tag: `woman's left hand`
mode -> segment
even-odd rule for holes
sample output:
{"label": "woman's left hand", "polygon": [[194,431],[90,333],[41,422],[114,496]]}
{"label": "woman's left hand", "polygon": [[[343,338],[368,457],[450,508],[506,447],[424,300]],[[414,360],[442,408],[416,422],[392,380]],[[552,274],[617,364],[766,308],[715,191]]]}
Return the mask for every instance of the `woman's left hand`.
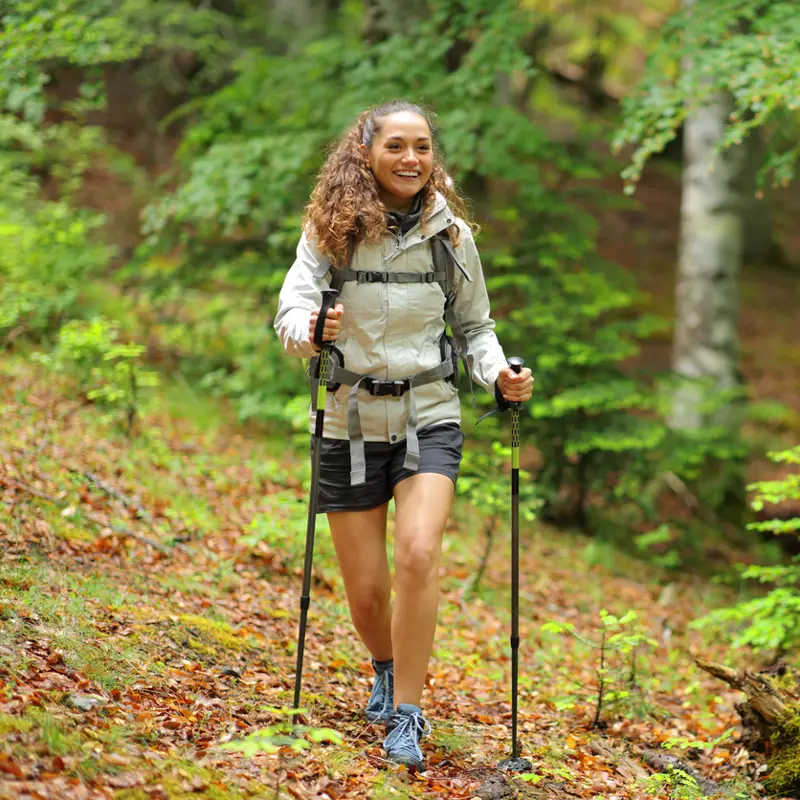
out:
{"label": "woman's left hand", "polygon": [[531,399],[534,379],[529,368],[523,367],[518,375],[510,367],[506,367],[499,374],[497,380],[497,384],[500,391],[504,398],[508,402],[524,402]]}

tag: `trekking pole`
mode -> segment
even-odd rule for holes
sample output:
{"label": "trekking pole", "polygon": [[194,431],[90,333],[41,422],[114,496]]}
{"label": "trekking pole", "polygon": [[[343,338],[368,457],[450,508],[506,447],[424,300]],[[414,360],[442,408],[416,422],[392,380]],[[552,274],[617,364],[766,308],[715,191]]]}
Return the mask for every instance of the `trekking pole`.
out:
{"label": "trekking pole", "polygon": [[[512,402],[507,404],[511,412],[511,422],[512,426],[511,439],[512,448],[511,457],[512,470],[511,474],[512,546],[512,595],[511,599],[512,613],[512,629],[510,641],[512,656],[512,752],[510,757],[501,761],[499,767],[510,772],[523,772],[532,770],[531,762],[519,756],[519,748],[517,734],[518,712],[518,661],[519,639],[519,473],[520,451],[520,411],[523,405],[518,402]],[[524,364],[524,359],[511,356],[508,360],[509,365],[514,372],[519,374]]]}
{"label": "trekking pole", "polygon": [[312,465],[309,510],[307,524],[304,569],[300,609],[300,626],[299,630],[293,707],[296,712],[299,708],[307,617],[310,604],[310,591],[318,498],[320,460],[330,358],[333,342],[322,342],[324,326],[328,310],[333,309],[338,292],[332,289],[322,291],[322,302],[313,337],[314,343],[321,348],[317,364],[317,374],[318,386],[317,391],[315,427],[312,442]]}

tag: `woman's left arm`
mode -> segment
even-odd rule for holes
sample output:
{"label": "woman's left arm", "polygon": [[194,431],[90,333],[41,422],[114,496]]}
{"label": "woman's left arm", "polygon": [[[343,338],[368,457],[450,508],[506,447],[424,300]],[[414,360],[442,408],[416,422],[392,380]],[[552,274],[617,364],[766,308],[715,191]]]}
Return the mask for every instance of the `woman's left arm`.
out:
{"label": "woman's left arm", "polygon": [[518,376],[508,365],[506,357],[495,333],[496,324],[491,315],[489,300],[479,254],[470,229],[464,224],[461,228],[462,246],[458,248],[459,256],[463,253],[464,267],[469,279],[456,270],[456,291],[453,309],[456,322],[454,333],[461,347],[466,349],[467,363],[475,380],[490,392],[498,393],[507,401],[522,401],[530,399],[533,381],[529,368],[524,368]]}

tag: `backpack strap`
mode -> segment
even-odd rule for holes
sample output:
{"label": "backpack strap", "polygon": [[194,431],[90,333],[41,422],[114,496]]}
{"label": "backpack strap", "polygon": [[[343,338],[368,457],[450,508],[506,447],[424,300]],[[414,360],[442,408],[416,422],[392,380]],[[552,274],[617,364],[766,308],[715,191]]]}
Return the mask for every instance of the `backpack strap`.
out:
{"label": "backpack strap", "polygon": [[452,345],[462,363],[469,382],[471,396],[474,406],[475,402],[471,371],[467,354],[467,339],[454,308],[454,303],[456,292],[455,281],[456,267],[460,271],[464,279],[471,282],[472,278],[460,262],[450,239],[448,231],[446,228],[430,240],[435,274],[445,272],[444,281],[440,285],[445,296],[444,315],[445,321],[450,327],[453,337]]}
{"label": "backpack strap", "polygon": [[446,273],[442,271],[430,271],[422,273],[374,271],[367,271],[346,269],[333,270],[339,284],[349,281],[360,283],[426,283],[441,282],[446,279]]}

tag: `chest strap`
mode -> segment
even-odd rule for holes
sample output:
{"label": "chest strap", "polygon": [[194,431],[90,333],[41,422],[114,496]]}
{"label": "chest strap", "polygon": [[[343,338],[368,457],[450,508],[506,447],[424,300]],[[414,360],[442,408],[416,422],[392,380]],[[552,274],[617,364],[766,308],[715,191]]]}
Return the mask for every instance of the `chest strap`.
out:
{"label": "chest strap", "polygon": [[337,283],[341,284],[351,281],[361,284],[366,283],[427,283],[442,282],[446,280],[447,276],[446,272],[442,271],[412,272],[381,271],[369,271],[346,269],[336,270]]}

